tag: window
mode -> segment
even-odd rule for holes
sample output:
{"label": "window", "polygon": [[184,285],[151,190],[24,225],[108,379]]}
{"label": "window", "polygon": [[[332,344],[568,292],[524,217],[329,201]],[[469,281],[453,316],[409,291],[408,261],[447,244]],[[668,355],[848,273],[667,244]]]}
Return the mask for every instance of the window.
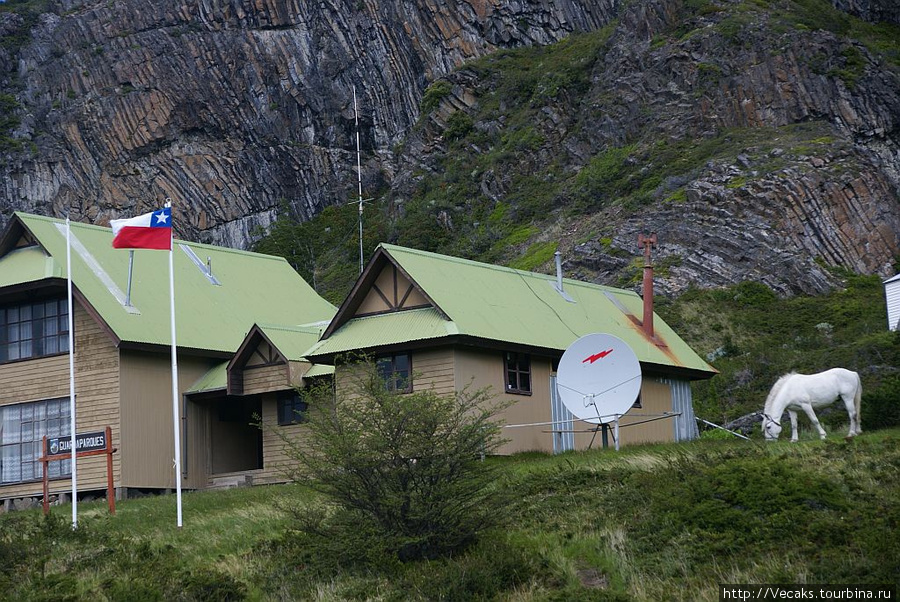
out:
{"label": "window", "polygon": [[60,299],[0,308],[0,362],[44,356],[68,352],[68,315],[67,300]]}
{"label": "window", "polygon": [[308,408],[307,402],[303,400],[297,391],[283,391],[278,393],[277,406],[278,425],[282,426],[287,425],[304,422],[307,420],[306,412]]}
{"label": "window", "polygon": [[531,375],[530,356],[526,354],[514,352],[505,352],[505,376],[506,392],[510,393],[525,394],[531,394]]}
{"label": "window", "polygon": [[[42,479],[41,464],[37,459],[44,454],[41,448],[43,436],[52,437],[68,436],[70,432],[70,415],[68,398],[20,404],[0,407],[0,483],[6,484],[32,481]],[[49,478],[56,478],[71,474],[71,461],[68,459],[49,462],[48,472]]]}
{"label": "window", "polygon": [[386,388],[391,391],[400,392],[412,392],[411,364],[411,356],[407,353],[381,357],[376,360],[376,365],[378,373],[385,383]]}

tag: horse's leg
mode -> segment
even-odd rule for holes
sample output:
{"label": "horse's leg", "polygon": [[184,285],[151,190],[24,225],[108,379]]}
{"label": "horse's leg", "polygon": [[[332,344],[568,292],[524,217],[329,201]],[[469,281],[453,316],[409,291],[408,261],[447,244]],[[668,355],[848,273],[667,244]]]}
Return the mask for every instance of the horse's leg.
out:
{"label": "horse's leg", "polygon": [[807,403],[800,405],[804,411],[818,431],[821,439],[826,439],[826,433],[824,429],[817,418],[811,405]]}
{"label": "horse's leg", "polygon": [[797,413],[793,410],[788,410],[792,431],[791,442],[798,442],[798,428]]}
{"label": "horse's leg", "polygon": [[855,436],[861,432],[859,425],[859,417],[857,414],[855,406],[855,400],[852,396],[846,395],[842,395],[841,397],[844,403],[849,416],[850,422],[848,437],[851,437]]}

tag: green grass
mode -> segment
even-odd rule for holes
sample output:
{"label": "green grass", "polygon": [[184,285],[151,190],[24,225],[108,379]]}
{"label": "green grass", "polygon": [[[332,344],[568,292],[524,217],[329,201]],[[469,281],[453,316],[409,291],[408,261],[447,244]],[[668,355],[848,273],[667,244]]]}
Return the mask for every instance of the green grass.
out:
{"label": "green grass", "polygon": [[804,438],[800,443],[723,440],[631,447],[548,456],[534,453],[490,459],[500,470],[495,486],[508,493],[503,527],[482,533],[474,548],[453,558],[406,563],[374,561],[364,566],[334,564],[302,546],[281,506],[300,511],[318,503],[314,493],[295,484],[184,494],[184,528],[175,528],[175,498],[171,495],[119,502],[116,516],[107,516],[103,502],[79,504],[79,530],[71,532],[69,506],[53,507],[54,522],[42,522],[39,510],[0,515],[0,585],[12,600],[87,599],[276,600],[717,600],[717,583],[770,583],[899,584],[900,552],[895,540],[900,511],[900,429],[869,431],[849,442],[834,433],[826,441]]}
{"label": "green grass", "polygon": [[656,309],[666,322],[700,354],[707,357],[721,373],[713,379],[694,385],[694,403],[696,414],[715,422],[727,421],[760,408],[768,391],[780,375],[792,370],[809,373],[841,365],[862,374],[864,399],[871,394],[873,399],[892,387],[900,377],[894,367],[900,365],[900,333],[886,331],[885,323],[886,307],[880,277],[845,274],[846,288],[824,295],[780,298],[763,284],[748,282],[717,290],[690,290],[675,301],[660,299]]}

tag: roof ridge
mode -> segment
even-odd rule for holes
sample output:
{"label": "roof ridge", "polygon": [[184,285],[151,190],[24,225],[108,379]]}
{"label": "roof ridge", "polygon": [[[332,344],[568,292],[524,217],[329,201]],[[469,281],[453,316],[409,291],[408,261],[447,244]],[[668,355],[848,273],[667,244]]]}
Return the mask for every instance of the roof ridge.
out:
{"label": "roof ridge", "polygon": [[[507,266],[502,266],[428,251],[384,243],[380,245],[388,251],[395,250],[446,261],[453,263],[464,264],[476,267],[526,276],[552,283],[556,282],[556,276],[552,274],[545,274],[538,272],[517,269]],[[564,277],[563,281],[577,286],[636,295],[637,293],[624,289],[611,286],[583,281]]]}
{"label": "roof ridge", "polygon": [[[279,261],[286,261],[285,258],[275,255],[240,249],[186,240],[187,239],[173,238],[173,244],[181,244],[199,248],[210,249],[220,252],[237,254],[263,258],[268,258]],[[52,223],[61,224],[65,224],[65,219],[17,211],[13,214],[26,222],[30,220],[35,220]],[[70,225],[74,228],[106,231],[112,234],[111,227],[102,225],[70,220]]]}
{"label": "roof ridge", "polygon": [[286,332],[310,334],[319,334],[319,329],[311,326],[293,325],[288,325],[264,323],[257,323],[258,327],[263,330],[277,330]]}

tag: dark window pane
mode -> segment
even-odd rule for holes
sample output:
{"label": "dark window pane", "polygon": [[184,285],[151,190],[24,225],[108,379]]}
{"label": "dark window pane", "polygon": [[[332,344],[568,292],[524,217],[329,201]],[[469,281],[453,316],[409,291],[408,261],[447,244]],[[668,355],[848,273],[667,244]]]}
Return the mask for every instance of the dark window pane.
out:
{"label": "dark window pane", "polygon": [[531,391],[530,379],[530,375],[527,373],[521,373],[520,376],[519,390],[529,392]]}
{"label": "dark window pane", "polygon": [[530,357],[526,354],[519,354],[518,368],[520,371],[529,372],[530,370]]}
{"label": "dark window pane", "polygon": [[376,365],[377,371],[380,377],[385,380],[389,379],[391,375],[393,370],[391,358],[381,358],[377,360]]}

